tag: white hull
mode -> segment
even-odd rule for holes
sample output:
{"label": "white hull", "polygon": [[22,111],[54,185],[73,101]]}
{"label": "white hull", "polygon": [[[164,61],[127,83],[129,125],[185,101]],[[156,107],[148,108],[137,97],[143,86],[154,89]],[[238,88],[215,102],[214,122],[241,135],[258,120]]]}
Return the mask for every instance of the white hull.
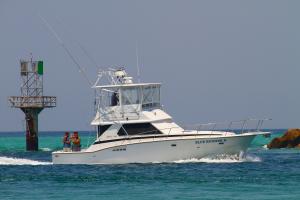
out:
{"label": "white hull", "polygon": [[254,137],[260,133],[248,133],[246,134],[216,137],[217,136],[208,136],[204,137],[200,135],[198,136],[184,136],[162,139],[150,139],[128,140],[99,144],[92,145],[89,149],[78,152],[66,152],[58,151],[52,153],[53,164],[114,164],[137,163],[169,162],[194,158],[199,159],[208,156],[222,154],[238,154],[242,151],[246,151]]}

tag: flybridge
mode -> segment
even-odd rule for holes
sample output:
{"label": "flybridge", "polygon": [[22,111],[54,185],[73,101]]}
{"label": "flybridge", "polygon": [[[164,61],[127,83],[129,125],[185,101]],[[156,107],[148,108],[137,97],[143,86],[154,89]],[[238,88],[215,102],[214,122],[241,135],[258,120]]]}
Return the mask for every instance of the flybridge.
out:
{"label": "flybridge", "polygon": [[[140,113],[143,111],[157,108],[161,108],[160,97],[160,91],[161,83],[133,83],[133,78],[128,76],[125,70],[122,68],[120,69],[110,69],[106,71],[100,71],[96,82],[93,87],[96,90],[97,114],[96,118],[105,121],[133,120],[141,119]],[[107,85],[103,85],[103,81],[108,81]]]}

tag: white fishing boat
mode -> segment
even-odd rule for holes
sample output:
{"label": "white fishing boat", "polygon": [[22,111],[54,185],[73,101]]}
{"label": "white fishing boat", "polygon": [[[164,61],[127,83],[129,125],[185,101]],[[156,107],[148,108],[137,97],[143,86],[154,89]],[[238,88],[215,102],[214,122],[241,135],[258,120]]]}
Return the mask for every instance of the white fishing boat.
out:
{"label": "white fishing boat", "polygon": [[[264,120],[258,120],[257,130],[245,132],[244,127],[247,121],[243,121],[243,125],[239,134],[232,131],[202,130],[201,125],[195,130],[186,130],[174,122],[171,116],[164,111],[161,104],[161,83],[133,83],[132,77],[129,77],[124,69],[111,69],[106,71],[100,71],[96,82],[93,87],[96,91],[97,109],[95,117],[90,124],[97,127],[97,134],[95,142],[87,148],[79,151],[74,151],[66,152],[62,150],[53,152],[52,155],[53,164],[111,164],[134,163],[169,162],[194,158],[198,159],[209,156],[220,155],[238,155],[242,152],[246,152],[251,142],[255,136],[268,134],[269,133],[258,131]],[[102,85],[102,81],[105,76],[110,81],[106,85]]]}

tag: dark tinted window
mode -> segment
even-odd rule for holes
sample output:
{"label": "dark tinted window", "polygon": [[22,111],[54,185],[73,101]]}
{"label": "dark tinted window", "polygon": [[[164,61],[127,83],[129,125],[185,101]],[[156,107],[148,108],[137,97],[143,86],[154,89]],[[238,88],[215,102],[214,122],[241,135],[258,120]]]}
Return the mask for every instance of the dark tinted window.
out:
{"label": "dark tinted window", "polygon": [[98,126],[98,137],[99,137],[112,125],[104,125],[102,126]]}
{"label": "dark tinted window", "polygon": [[[142,123],[138,124],[124,124],[122,129],[121,127],[118,133],[119,136],[123,136],[127,135],[126,133],[127,131],[128,135],[143,135],[156,134],[160,134],[162,133],[151,124],[149,123]],[[124,130],[125,128],[126,132]]]}

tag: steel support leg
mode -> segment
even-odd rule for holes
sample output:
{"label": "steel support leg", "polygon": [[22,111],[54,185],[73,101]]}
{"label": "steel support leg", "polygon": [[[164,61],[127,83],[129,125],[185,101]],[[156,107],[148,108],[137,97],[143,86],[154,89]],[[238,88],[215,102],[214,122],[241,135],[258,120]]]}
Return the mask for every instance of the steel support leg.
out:
{"label": "steel support leg", "polygon": [[38,151],[38,115],[42,110],[42,108],[25,108],[27,109],[22,109],[25,114],[26,128],[26,150],[29,151]]}

